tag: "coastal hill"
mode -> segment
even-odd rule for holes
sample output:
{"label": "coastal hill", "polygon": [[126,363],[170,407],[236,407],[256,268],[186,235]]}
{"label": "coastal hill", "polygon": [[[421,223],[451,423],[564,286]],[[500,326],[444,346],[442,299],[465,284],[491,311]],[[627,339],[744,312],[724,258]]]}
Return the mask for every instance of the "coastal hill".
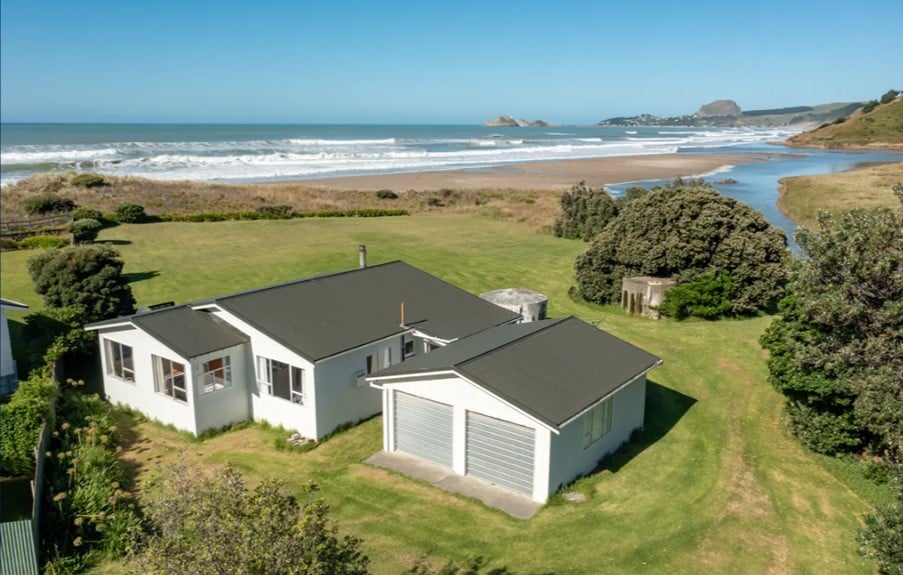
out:
{"label": "coastal hill", "polygon": [[665,117],[649,114],[627,117],[613,117],[598,122],[599,126],[670,126],[693,127],[799,127],[812,126],[833,121],[847,116],[862,107],[863,103],[836,103],[817,105],[743,111],[734,100],[718,100],[701,106],[694,114]]}
{"label": "coastal hill", "polygon": [[529,121],[521,119],[516,119],[510,116],[503,115],[493,120],[487,121],[484,125],[488,127],[548,127],[550,124],[542,120]]}
{"label": "coastal hill", "polygon": [[787,140],[784,144],[801,147],[852,148],[858,147],[903,149],[903,95],[883,104],[873,102],[868,104],[848,117],[822,124],[815,129],[795,135]]}

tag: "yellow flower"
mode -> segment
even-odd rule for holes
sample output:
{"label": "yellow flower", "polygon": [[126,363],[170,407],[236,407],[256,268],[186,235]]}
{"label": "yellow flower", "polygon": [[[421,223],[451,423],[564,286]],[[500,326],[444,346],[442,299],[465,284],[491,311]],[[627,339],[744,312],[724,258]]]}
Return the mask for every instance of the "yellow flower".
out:
{"label": "yellow flower", "polygon": [[81,537],[77,537],[73,540],[73,544],[76,548],[77,547],[81,546],[82,542],[82,541]]}

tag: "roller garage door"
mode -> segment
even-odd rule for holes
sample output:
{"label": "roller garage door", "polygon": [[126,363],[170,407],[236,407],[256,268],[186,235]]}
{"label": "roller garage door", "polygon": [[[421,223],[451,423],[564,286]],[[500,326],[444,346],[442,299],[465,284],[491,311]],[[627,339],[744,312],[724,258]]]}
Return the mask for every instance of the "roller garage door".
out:
{"label": "roller garage door", "polygon": [[533,494],[535,430],[505,421],[472,412],[467,412],[466,461],[467,474],[499,485],[529,496]]}
{"label": "roller garage door", "polygon": [[452,406],[401,392],[395,392],[394,415],[395,450],[414,455],[449,468],[453,467],[453,415]]}

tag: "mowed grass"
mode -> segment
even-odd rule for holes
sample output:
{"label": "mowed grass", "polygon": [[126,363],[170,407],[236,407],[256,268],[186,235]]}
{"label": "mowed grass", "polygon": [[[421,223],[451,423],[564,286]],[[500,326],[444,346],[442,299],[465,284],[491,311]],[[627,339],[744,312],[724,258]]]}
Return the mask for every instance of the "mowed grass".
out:
{"label": "mowed grass", "polygon": [[[566,503],[558,496],[529,521],[519,521],[474,501],[363,463],[367,457],[381,448],[381,419],[377,417],[335,437],[308,453],[277,452],[273,446],[277,432],[254,426],[193,443],[153,422],[123,420],[129,436],[124,455],[141,482],[166,462],[179,459],[193,465],[235,464],[251,481],[278,476],[299,496],[304,482],[316,480],[342,531],[361,537],[376,574],[401,573],[422,555],[438,565],[478,556],[488,559],[491,567],[518,574],[535,573],[873,573],[875,568],[857,555],[854,534],[869,506],[829,473],[788,435],[781,421],[781,397],[767,384],[765,357],[756,340],[771,319],[710,322],[651,321],[622,315],[618,309],[571,302],[566,292],[573,283],[573,261],[586,244],[536,234],[517,224],[472,216],[419,215],[397,218],[123,226],[105,231],[100,238],[117,242],[129,273],[137,274],[133,287],[140,304],[207,297],[310,274],[356,267],[358,244],[367,244],[371,264],[400,258],[474,293],[502,287],[526,287],[549,295],[551,316],[574,314],[662,357],[665,363],[650,374],[646,429],[628,449],[607,461],[601,471],[571,486],[589,497],[582,503]],[[25,253],[4,254],[2,277],[3,296],[38,304],[24,272]],[[98,572],[117,573],[122,564],[112,563]]]}
{"label": "mowed grass", "polygon": [[781,194],[777,202],[782,211],[797,224],[814,229],[817,225],[817,215],[820,210],[836,213],[856,208],[899,207],[900,203],[891,189],[895,183],[903,183],[903,163],[892,163],[836,173],[810,176],[787,177],[780,180],[782,185]]}

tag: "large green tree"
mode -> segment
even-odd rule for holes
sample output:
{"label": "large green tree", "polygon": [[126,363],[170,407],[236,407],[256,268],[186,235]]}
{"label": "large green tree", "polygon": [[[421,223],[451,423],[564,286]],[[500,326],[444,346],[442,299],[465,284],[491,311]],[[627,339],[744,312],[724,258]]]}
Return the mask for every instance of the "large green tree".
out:
{"label": "large green tree", "polygon": [[285,492],[279,480],[264,480],[249,491],[240,472],[229,466],[209,474],[190,473],[183,465],[166,469],[154,492],[145,499],[145,512],[152,528],[135,558],[143,573],[189,573],[200,575],[237,575],[251,573],[274,575],[362,575],[368,572],[369,559],[360,551],[360,539],[339,535],[335,525],[328,520],[328,508],[322,500],[315,497],[313,486],[306,487],[306,498],[302,505],[291,495]]}
{"label": "large green tree", "polygon": [[624,277],[643,275],[677,278],[678,284],[689,283],[706,274],[729,277],[731,284],[728,312],[738,314],[749,313],[772,305],[781,295],[785,274],[784,263],[787,256],[786,238],[783,231],[770,225],[760,213],[744,204],[720,194],[712,187],[699,181],[678,180],[663,188],[658,188],[622,204],[619,212],[593,240],[589,249],[577,258],[575,265],[579,293],[587,300],[603,303],[620,301],[621,282]]}
{"label": "large green tree", "polygon": [[580,181],[567,192],[563,193],[559,199],[561,212],[553,227],[554,234],[559,237],[589,241],[604,228],[606,224],[618,215],[618,204],[604,189],[594,190],[586,185],[585,181]]}
{"label": "large green tree", "polygon": [[42,295],[46,306],[55,308],[72,307],[81,311],[83,320],[87,322],[96,321],[135,312],[135,301],[126,277],[122,273],[124,263],[117,252],[108,246],[82,245],[44,251],[28,261],[28,269],[38,294]]}
{"label": "large green tree", "polygon": [[788,297],[782,304],[782,314],[769,328],[761,341],[771,353],[769,364],[771,381],[788,399],[787,407],[793,427],[802,440],[815,450],[827,453],[870,446],[899,461],[903,452],[903,279],[903,220],[900,209],[881,208],[870,210],[852,210],[839,215],[820,214],[818,230],[801,229],[796,239],[805,256],[792,270]]}

